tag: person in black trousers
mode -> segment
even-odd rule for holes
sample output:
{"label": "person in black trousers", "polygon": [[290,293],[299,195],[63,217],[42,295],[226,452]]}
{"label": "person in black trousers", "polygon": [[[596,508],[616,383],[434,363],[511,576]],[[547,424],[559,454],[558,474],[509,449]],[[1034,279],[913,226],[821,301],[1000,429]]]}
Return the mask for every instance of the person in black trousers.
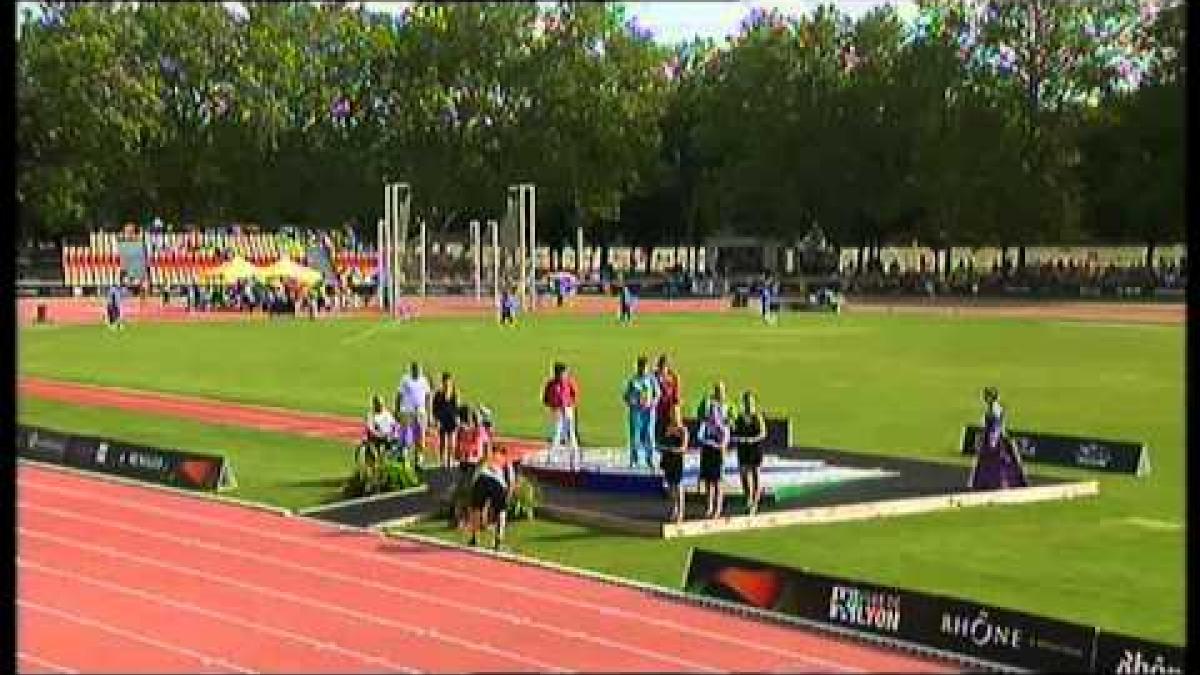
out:
{"label": "person in black trousers", "polygon": [[684,494],[681,486],[685,453],[689,442],[688,430],[682,422],[682,416],[678,404],[670,408],[660,440],[660,465],[663,471],[670,505],[667,519],[675,524],[683,521],[685,512],[684,505]]}
{"label": "person in black trousers", "polygon": [[763,459],[763,447],[766,437],[766,428],[765,419],[758,408],[756,398],[752,392],[746,390],[742,397],[742,405],[734,423],[732,433],[732,440],[737,449],[741,485],[746,501],[748,515],[754,515],[757,511],[762,491],[760,480],[760,471]]}

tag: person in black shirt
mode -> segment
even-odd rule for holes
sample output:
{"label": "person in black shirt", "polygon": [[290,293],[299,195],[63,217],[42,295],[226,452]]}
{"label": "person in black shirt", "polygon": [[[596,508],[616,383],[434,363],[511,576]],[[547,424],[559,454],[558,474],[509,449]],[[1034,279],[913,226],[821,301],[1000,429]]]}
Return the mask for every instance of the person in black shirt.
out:
{"label": "person in black shirt", "polygon": [[687,428],[682,423],[682,418],[679,406],[675,405],[670,408],[665,428],[660,438],[660,463],[668,490],[668,497],[670,504],[668,520],[675,523],[683,522],[684,517],[684,494],[681,486],[684,454],[688,446],[689,437]]}
{"label": "person in black shirt", "polygon": [[758,408],[754,394],[748,391],[743,393],[742,405],[733,426],[732,439],[737,449],[737,453],[741,483],[747,506],[747,515],[754,515],[757,511],[762,490],[760,482],[760,470],[763,459],[763,446],[766,436],[766,427],[765,420]]}
{"label": "person in black shirt", "polygon": [[456,435],[459,403],[457,389],[450,373],[444,372],[441,379],[441,384],[433,396],[431,406],[434,419],[438,430],[439,442],[439,451],[442,468],[448,468],[452,466],[454,448]]}

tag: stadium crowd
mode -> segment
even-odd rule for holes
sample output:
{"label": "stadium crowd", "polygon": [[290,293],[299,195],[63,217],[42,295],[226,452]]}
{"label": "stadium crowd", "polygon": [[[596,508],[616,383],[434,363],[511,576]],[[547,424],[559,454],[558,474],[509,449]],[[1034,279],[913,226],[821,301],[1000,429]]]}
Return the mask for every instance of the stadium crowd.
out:
{"label": "stadium crowd", "polygon": [[1157,267],[1135,266],[1099,265],[1062,260],[1021,267],[996,263],[989,269],[981,270],[969,262],[961,262],[944,276],[928,268],[902,269],[894,262],[886,268],[876,262],[865,264],[860,270],[851,265],[841,271],[840,279],[846,292],[865,295],[935,294],[969,296],[1023,293],[1057,296],[1115,295],[1120,296],[1149,294],[1157,290],[1183,291],[1187,284],[1187,260],[1183,257],[1178,263],[1161,259]]}

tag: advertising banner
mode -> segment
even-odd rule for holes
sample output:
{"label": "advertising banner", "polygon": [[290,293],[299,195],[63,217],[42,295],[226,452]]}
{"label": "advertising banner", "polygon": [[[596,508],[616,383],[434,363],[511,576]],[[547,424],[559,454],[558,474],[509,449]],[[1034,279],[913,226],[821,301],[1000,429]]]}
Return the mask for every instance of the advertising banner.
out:
{"label": "advertising banner", "polygon": [[[1038,433],[1025,431],[1007,430],[1007,434],[1014,442],[1023,460],[1042,463],[1144,476],[1150,472],[1149,450],[1143,443],[1137,443],[1071,436]],[[981,426],[972,425],[964,427],[961,448],[963,454],[974,454],[983,431]]]}
{"label": "advertising banner", "polygon": [[1114,673],[1120,675],[1140,674],[1151,675],[1179,675],[1185,672],[1185,651],[1183,647],[1148,641],[1124,635],[1101,630],[1097,634],[1095,665],[1095,673]]}
{"label": "advertising banner", "polygon": [[986,661],[1042,671],[1087,672],[1091,670],[1096,629],[967,601],[802,571],[695,549],[687,573],[686,590],[690,593],[714,597],[820,623],[898,639]]}
{"label": "advertising banner", "polygon": [[21,424],[18,428],[18,454],[22,457],[173,486],[204,490],[218,490],[233,478],[224,458],[220,456],[158,448],[88,436],[71,434]]}

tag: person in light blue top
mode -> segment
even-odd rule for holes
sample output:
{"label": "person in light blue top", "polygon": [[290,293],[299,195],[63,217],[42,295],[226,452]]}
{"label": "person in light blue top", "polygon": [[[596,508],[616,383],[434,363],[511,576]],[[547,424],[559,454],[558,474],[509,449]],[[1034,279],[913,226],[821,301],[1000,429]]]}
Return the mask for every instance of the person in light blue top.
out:
{"label": "person in light blue top", "polygon": [[630,460],[630,468],[636,467],[640,458],[644,458],[646,465],[654,469],[655,427],[655,410],[662,392],[657,379],[648,367],[648,357],[640,356],[637,361],[637,371],[629,380],[626,385],[623,398],[629,410]]}
{"label": "person in light blue top", "polygon": [[620,310],[619,321],[624,324],[628,324],[632,322],[633,314],[633,310],[636,299],[632,289],[628,284],[623,284],[619,291],[619,308]]}

